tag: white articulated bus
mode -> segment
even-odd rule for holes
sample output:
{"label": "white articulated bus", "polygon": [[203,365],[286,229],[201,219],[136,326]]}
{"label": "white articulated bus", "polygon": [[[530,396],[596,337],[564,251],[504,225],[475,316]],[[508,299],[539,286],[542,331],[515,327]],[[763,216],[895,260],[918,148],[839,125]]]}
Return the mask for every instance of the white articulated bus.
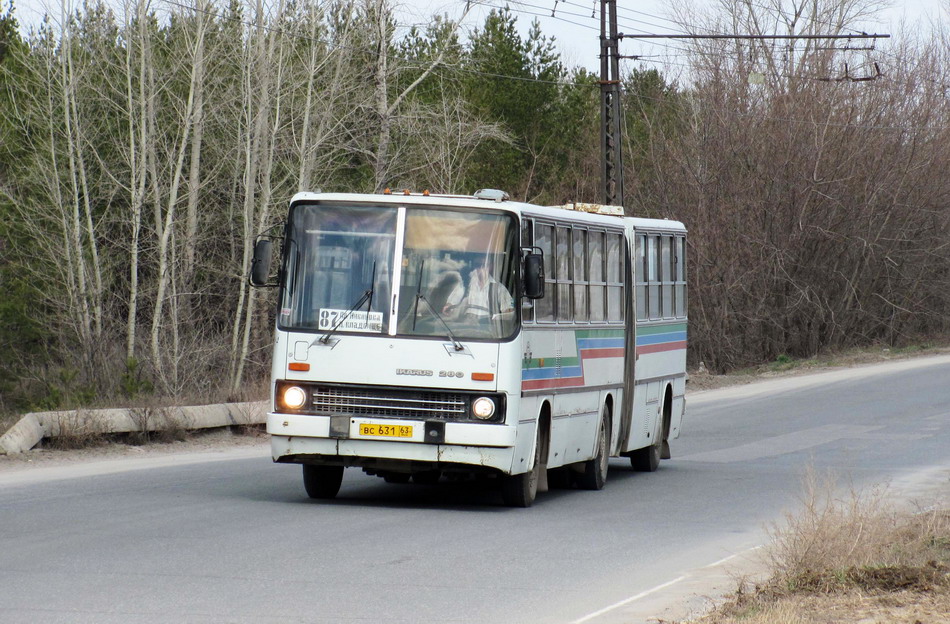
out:
{"label": "white articulated bus", "polygon": [[548,484],[600,489],[605,485],[609,456],[628,456],[636,470],[654,471],[669,454],[669,440],[678,437],[685,409],[686,313],[686,231],[682,223],[589,212],[621,209],[588,205],[545,207],[510,201],[501,191],[485,190],[472,195],[300,193],[293,198],[284,232],[279,277],[269,281],[271,240],[258,241],[250,282],[280,287],[272,370],[272,410],[266,418],[275,462],[302,464],[305,489],[312,498],[332,498],[339,492],[344,467],[357,467],[393,482],[432,482],[444,475],[479,474],[497,478],[506,505],[528,506]]}

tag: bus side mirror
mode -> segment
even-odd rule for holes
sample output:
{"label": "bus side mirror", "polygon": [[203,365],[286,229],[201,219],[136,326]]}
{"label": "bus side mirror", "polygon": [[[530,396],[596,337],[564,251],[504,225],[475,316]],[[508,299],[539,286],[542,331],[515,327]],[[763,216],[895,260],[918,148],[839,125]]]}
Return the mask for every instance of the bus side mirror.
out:
{"label": "bus side mirror", "polygon": [[272,256],[272,250],[273,244],[271,240],[262,239],[257,242],[255,246],[250,273],[250,283],[254,286],[267,286],[269,280]]}
{"label": "bus side mirror", "polygon": [[539,299],[544,297],[544,276],[543,255],[540,253],[529,253],[524,256],[524,296],[529,299]]}

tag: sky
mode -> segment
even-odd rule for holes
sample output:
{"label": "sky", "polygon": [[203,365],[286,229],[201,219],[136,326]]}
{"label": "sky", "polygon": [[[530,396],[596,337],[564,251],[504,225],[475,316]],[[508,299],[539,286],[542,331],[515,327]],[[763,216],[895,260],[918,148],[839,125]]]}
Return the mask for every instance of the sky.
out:
{"label": "sky", "polygon": [[[519,27],[525,35],[532,21],[537,18],[544,34],[554,37],[563,62],[567,67],[584,66],[595,72],[599,70],[599,17],[592,16],[595,5],[599,8],[599,0],[512,0],[507,3],[518,18]],[[507,4],[502,0],[394,0],[398,24],[406,28],[414,24],[423,27],[428,24],[432,15],[446,13],[454,19],[470,7],[464,25],[467,30],[480,26],[491,9]],[[646,32],[661,33],[682,32],[681,28],[669,20],[670,0],[618,0],[618,20],[620,31],[625,33]],[[950,13],[940,7],[950,8],[950,0],[892,0],[891,7],[861,26],[865,32],[898,34],[901,20],[915,21],[922,20],[950,19]],[[620,44],[621,55],[641,55],[644,60],[631,62],[676,69],[677,62],[682,62],[682,42],[671,41],[652,43],[627,39]],[[37,23],[47,6],[59,7],[60,0],[13,0],[21,24]],[[717,0],[689,0],[699,8],[715,6]],[[750,0],[755,4],[769,4],[774,0]],[[0,0],[0,6],[6,7],[9,0]],[[82,0],[65,0],[77,5]],[[163,0],[153,0],[159,7]]]}
{"label": "sky", "polygon": [[[600,6],[599,0],[530,0],[518,1],[512,0],[507,3],[518,18],[519,26],[525,34],[533,19],[538,19],[544,34],[554,36],[566,66],[582,65],[593,71],[599,71],[599,15],[592,17],[594,5]],[[618,21],[620,31],[626,33],[646,32],[651,33],[683,32],[682,28],[670,20],[670,0],[618,0]],[[898,33],[901,20],[913,21],[935,19],[950,19],[950,15],[940,7],[950,7],[950,0],[892,0],[890,8],[881,12],[876,19],[863,25],[863,31],[870,33]],[[462,0],[396,0],[400,5],[400,13],[407,23],[425,23],[431,14],[446,13],[454,17],[460,15],[467,3]],[[678,57],[682,62],[682,54],[670,46],[654,45],[644,41],[624,40],[619,48],[622,55],[642,55],[649,58],[640,62],[661,65],[665,62],[675,63]],[[480,25],[492,7],[505,6],[505,2],[497,0],[475,0],[465,21],[472,26]],[[716,0],[690,0],[696,7],[705,8],[716,6]],[[772,0],[752,0],[753,4],[769,5]],[[682,42],[666,41],[681,48]]]}

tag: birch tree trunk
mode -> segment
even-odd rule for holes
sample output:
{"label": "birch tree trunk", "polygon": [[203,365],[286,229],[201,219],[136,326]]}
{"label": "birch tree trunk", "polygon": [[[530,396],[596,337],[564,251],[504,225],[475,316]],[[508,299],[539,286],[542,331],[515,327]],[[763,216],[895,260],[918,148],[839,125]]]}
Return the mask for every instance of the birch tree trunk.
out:
{"label": "birch tree trunk", "polygon": [[[137,0],[134,5],[125,5],[126,31],[133,35],[125,49],[126,101],[128,124],[129,191],[130,199],[129,280],[128,309],[126,327],[126,351],[127,367],[135,358],[139,286],[139,261],[142,214],[146,193],[148,145],[151,140],[146,99],[146,86],[148,82],[147,66],[149,62],[150,46],[146,24],[148,0]],[[138,52],[138,65],[136,70],[134,54]],[[137,90],[132,81],[136,76],[138,85]]]}
{"label": "birch tree trunk", "polygon": [[[181,300],[188,319],[193,319],[194,282],[198,228],[198,208],[201,186],[201,159],[205,122],[204,108],[205,76],[205,44],[204,37],[200,37],[197,43],[194,61],[197,88],[195,94],[193,132],[189,162],[188,191],[185,233],[183,244],[183,262],[181,282],[185,291]],[[203,23],[211,9],[211,5],[203,0],[196,0],[195,15]]]}
{"label": "birch tree trunk", "polygon": [[270,67],[265,67],[269,39],[264,6],[262,0],[257,0],[255,28],[252,45],[248,45],[248,54],[245,59],[243,80],[245,104],[244,114],[247,131],[245,143],[245,166],[243,178],[244,196],[242,215],[242,258],[239,270],[239,294],[232,326],[232,354],[229,369],[231,391],[236,391],[240,384],[240,377],[243,367],[243,355],[240,351],[243,323],[247,310],[252,307],[253,291],[248,289],[245,277],[252,253],[255,208],[257,197],[255,191],[260,163],[261,144],[268,117],[266,109],[270,101]]}
{"label": "birch tree trunk", "polygon": [[[350,39],[350,29],[353,23],[353,11],[347,3],[344,9],[346,13],[342,28],[333,47],[327,46],[325,54],[321,57],[321,46],[316,43],[320,22],[316,15],[311,18],[311,27],[309,32],[311,40],[310,53],[306,67],[306,93],[301,130],[297,192],[312,190],[314,173],[322,154],[324,160],[328,160],[328,155],[324,149],[325,142],[333,127],[339,124],[343,118],[347,116],[347,112],[335,104],[351,90],[344,85],[348,82],[345,75],[346,63],[349,59],[346,48]],[[320,87],[319,94],[317,83],[325,67],[332,61],[333,69],[329,82]],[[320,104],[315,127],[312,118],[318,100]]]}
{"label": "birch tree trunk", "polygon": [[[401,106],[406,99],[443,61],[447,50],[443,48],[436,57],[417,78],[390,101],[391,78],[399,71],[400,67],[390,67],[388,51],[393,33],[392,10],[389,0],[366,0],[366,12],[373,25],[376,49],[374,80],[375,84],[375,110],[378,126],[373,162],[374,184],[374,192],[381,192],[388,184],[391,175],[392,161],[391,149],[393,124]],[[463,13],[453,25],[450,35],[455,33],[471,8],[471,4],[467,4]]]}
{"label": "birch tree trunk", "polygon": [[[157,290],[153,310],[151,330],[151,348],[153,361],[160,376],[166,384],[164,365],[160,348],[160,334],[165,299],[171,277],[170,265],[174,260],[175,249],[171,243],[179,194],[191,132],[195,122],[194,113],[195,93],[203,87],[198,83],[199,71],[197,62],[198,51],[203,45],[206,29],[205,18],[199,17],[196,22],[195,37],[191,51],[191,66],[189,86],[185,107],[181,116],[182,124],[175,154],[175,162],[172,172],[172,178],[164,210],[163,221],[156,221],[156,230],[162,230],[157,238],[158,272]],[[173,371],[171,385],[177,385],[178,381]],[[177,354],[173,354],[172,360],[177,359]]]}
{"label": "birch tree trunk", "polygon": [[69,182],[71,216],[68,227],[70,232],[69,241],[74,262],[75,277],[78,290],[79,315],[81,319],[80,328],[80,336],[86,361],[89,359],[93,336],[90,306],[90,295],[87,283],[87,272],[83,255],[80,185],[79,185],[76,159],[77,155],[72,113],[74,83],[71,65],[72,34],[70,28],[72,20],[64,0],[61,7],[64,20],[59,53],[59,86],[65,134]]}
{"label": "birch tree trunk", "polygon": [[[247,143],[244,208],[243,213],[244,231],[239,300],[234,320],[232,336],[231,391],[236,393],[241,386],[245,361],[248,354],[250,332],[254,309],[256,291],[248,289],[246,277],[250,267],[256,228],[261,231],[269,218],[270,180],[274,156],[274,135],[280,123],[280,76],[283,69],[283,37],[278,38],[279,32],[265,26],[264,5],[258,0],[257,30],[253,56],[245,65],[248,72],[245,82],[248,109],[246,113],[250,132]],[[284,0],[279,0],[271,22],[280,23],[285,9]],[[261,196],[254,194],[254,187],[259,179],[261,186]],[[273,80],[276,71],[278,81]]]}

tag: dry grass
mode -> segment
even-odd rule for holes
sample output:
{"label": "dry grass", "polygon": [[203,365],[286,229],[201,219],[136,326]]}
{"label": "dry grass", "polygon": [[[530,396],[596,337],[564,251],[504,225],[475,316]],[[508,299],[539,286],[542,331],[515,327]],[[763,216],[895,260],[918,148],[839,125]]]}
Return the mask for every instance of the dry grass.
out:
{"label": "dry grass", "polygon": [[733,605],[699,621],[705,624],[950,624],[950,592],[914,592],[906,591],[870,594],[855,590],[832,594],[796,594],[768,600],[756,597],[741,605]]}
{"label": "dry grass", "polygon": [[772,540],[767,552],[771,575],[770,579],[752,590],[740,589],[725,606],[699,620],[704,624],[739,624],[831,623],[840,624],[928,623],[950,624],[950,509],[909,510],[899,509],[890,503],[887,488],[878,488],[863,492],[852,490],[844,496],[837,496],[834,479],[809,473],[806,477],[804,490],[798,511],[786,515],[785,522],[771,529]]}
{"label": "dry grass", "polygon": [[55,425],[57,432],[55,436],[44,439],[44,443],[53,449],[62,450],[70,450],[86,448],[100,445],[105,443],[106,437],[105,429],[92,414],[85,410],[81,409],[60,414]]}

